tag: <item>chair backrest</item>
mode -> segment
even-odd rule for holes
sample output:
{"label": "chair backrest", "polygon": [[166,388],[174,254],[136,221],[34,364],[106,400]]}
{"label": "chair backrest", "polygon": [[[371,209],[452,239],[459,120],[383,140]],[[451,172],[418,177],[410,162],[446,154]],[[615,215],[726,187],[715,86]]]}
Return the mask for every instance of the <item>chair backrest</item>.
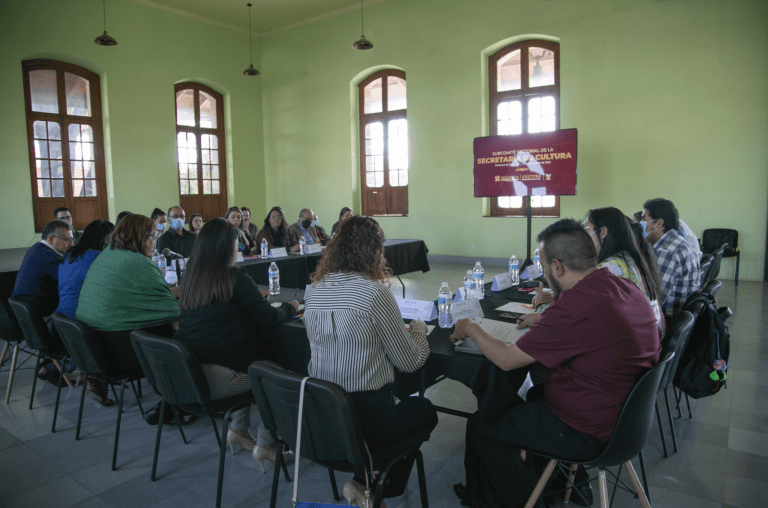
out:
{"label": "chair backrest", "polygon": [[143,371],[149,384],[159,391],[167,402],[177,405],[199,404],[205,408],[211,401],[210,391],[199,361],[189,351],[186,345],[179,341],[163,338],[141,331],[132,331],[131,336],[131,341]]}
{"label": "chair backrest", "polygon": [[36,350],[48,351],[48,346],[51,340],[51,334],[45,323],[44,319],[35,312],[29,303],[12,298],[9,298],[9,304],[14,314],[21,329],[23,335],[29,347]]}
{"label": "chair backrest", "polygon": [[9,304],[7,298],[0,298],[0,339],[9,342],[19,342],[25,339],[24,338],[21,329]]}
{"label": "chair backrest", "polygon": [[706,253],[702,255],[700,262],[701,284],[702,286],[706,284],[704,279],[708,275],[711,264],[715,256]]}
{"label": "chair backrest", "polygon": [[674,353],[668,353],[665,358],[643,375],[631,391],[625,402],[612,435],[604,450],[597,459],[593,460],[590,464],[602,467],[608,467],[622,464],[638,455],[644,446],[650,433],[654,419],[654,409],[660,380],[671,359],[674,357]]}
{"label": "chair backrest", "polygon": [[721,261],[724,255],[725,245],[715,251],[713,254],[713,259],[708,271],[706,275],[702,273],[702,275],[707,283],[717,278],[718,274],[719,276]]}
{"label": "chair backrest", "polygon": [[662,389],[666,388],[670,382],[677,368],[679,362],[691,336],[695,320],[693,315],[690,311],[683,310],[673,318],[672,325],[668,326],[666,334],[663,340],[664,347],[661,354],[664,356],[670,352],[676,354],[671,360],[661,379],[659,388]]}
{"label": "chair backrest", "polygon": [[[346,469],[338,465],[346,462],[348,470],[354,470],[357,474],[364,475],[363,466],[367,463],[362,431],[350,395],[336,384],[312,378],[306,384],[302,427],[301,456],[322,465],[333,464],[335,469]],[[249,379],[261,418],[268,430],[275,430],[292,449],[296,449],[300,387],[303,377],[274,364],[255,362],[249,368]]]}
{"label": "chair backrest", "polygon": [[721,281],[716,279],[710,281],[702,287],[701,291],[710,295],[715,296],[719,291],[722,285]]}
{"label": "chair backrest", "polygon": [[733,229],[721,228],[705,229],[702,236],[702,252],[712,253],[725,244],[727,244],[727,251],[735,251],[738,247],[738,231]]}
{"label": "chair backrest", "polygon": [[109,374],[107,364],[104,358],[101,343],[95,336],[93,330],[81,321],[70,319],[59,313],[53,313],[52,320],[67,351],[80,370],[89,374],[100,374],[105,377]]}

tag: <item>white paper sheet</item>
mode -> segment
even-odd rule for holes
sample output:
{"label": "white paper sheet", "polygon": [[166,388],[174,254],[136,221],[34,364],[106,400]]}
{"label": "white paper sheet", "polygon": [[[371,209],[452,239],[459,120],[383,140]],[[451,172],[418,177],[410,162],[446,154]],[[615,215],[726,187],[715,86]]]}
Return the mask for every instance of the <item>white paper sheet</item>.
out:
{"label": "white paper sheet", "polygon": [[517,302],[510,302],[500,307],[495,309],[496,311],[503,312],[521,313],[524,314],[533,313],[534,309],[524,306],[524,304]]}

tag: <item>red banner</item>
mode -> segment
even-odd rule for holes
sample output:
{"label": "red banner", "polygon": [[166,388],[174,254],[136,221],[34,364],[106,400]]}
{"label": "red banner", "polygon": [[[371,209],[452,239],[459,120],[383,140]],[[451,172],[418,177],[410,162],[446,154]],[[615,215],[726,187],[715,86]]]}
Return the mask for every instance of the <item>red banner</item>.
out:
{"label": "red banner", "polygon": [[482,137],[474,139],[474,197],[543,195],[576,195],[576,181],[577,129],[566,129],[544,133]]}

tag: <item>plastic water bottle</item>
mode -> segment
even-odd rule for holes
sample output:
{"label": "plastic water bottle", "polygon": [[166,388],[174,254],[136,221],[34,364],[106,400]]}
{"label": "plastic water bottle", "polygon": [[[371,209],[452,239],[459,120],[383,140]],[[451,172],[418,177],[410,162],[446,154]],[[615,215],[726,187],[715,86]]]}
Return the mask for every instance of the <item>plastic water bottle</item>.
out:
{"label": "plastic water bottle", "polygon": [[472,271],[472,273],[476,283],[476,298],[480,299],[480,296],[484,296],[484,271],[482,267],[480,262],[478,261]]}
{"label": "plastic water bottle", "polygon": [[452,293],[447,283],[448,282],[443,282],[437,296],[439,316],[439,326],[442,328],[449,328],[451,325],[452,318],[451,320]]}
{"label": "plastic water bottle", "polygon": [[513,285],[519,285],[519,261],[513,253],[509,261],[509,276],[511,281]]}
{"label": "plastic water bottle", "polygon": [[268,244],[267,240],[263,239],[261,243],[261,257],[263,258],[267,258],[269,253]]}
{"label": "plastic water bottle", "polygon": [[299,238],[300,254],[302,254],[302,255],[307,253],[307,250],[306,241],[303,235]]}
{"label": "plastic water bottle", "polygon": [[279,270],[275,262],[272,262],[270,266],[268,271],[269,283],[269,287],[270,295],[275,295],[280,293]]}
{"label": "plastic water bottle", "polygon": [[473,275],[472,270],[467,270],[467,273],[465,277],[463,282],[465,291],[465,296],[467,300],[473,298],[477,298],[476,293],[476,282]]}
{"label": "plastic water bottle", "polygon": [[539,271],[542,272],[542,266],[540,262],[540,255],[538,247],[534,252],[533,257],[533,261]]}
{"label": "plastic water bottle", "polygon": [[165,275],[167,270],[167,266],[166,259],[164,255],[160,254],[157,259],[157,265],[163,275],[164,277]]}
{"label": "plastic water bottle", "polygon": [[158,252],[156,248],[154,250],[153,248],[152,259],[151,257],[153,264],[158,265]]}

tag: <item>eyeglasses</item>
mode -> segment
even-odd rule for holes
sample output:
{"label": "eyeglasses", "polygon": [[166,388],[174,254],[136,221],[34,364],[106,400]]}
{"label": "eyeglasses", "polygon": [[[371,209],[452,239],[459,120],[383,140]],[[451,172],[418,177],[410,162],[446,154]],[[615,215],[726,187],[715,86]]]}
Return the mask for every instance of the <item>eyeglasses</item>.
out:
{"label": "eyeglasses", "polygon": [[74,239],[70,237],[62,237],[54,235],[55,237],[60,239],[64,241],[69,244],[74,244]]}
{"label": "eyeglasses", "polygon": [[272,215],[268,218],[271,220],[282,220],[283,218],[283,216],[276,216]]}
{"label": "eyeglasses", "polygon": [[70,215],[66,216],[62,216],[58,217],[58,220],[71,220],[72,218],[72,216]]}
{"label": "eyeglasses", "polygon": [[171,219],[177,219],[182,218],[180,219],[185,219],[186,216],[183,214],[181,215],[175,214],[170,216]]}

